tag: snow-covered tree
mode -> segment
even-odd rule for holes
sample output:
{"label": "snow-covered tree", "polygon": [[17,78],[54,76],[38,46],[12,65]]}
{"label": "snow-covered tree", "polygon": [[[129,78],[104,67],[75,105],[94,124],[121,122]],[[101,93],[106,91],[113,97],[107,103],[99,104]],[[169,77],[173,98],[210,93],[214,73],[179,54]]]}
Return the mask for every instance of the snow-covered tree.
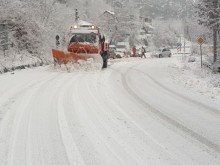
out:
{"label": "snow-covered tree", "polygon": [[112,41],[117,41],[115,42],[122,41],[130,38],[128,37],[130,36],[135,37],[139,32],[140,27],[139,16],[139,8],[136,8],[136,6],[133,6],[133,1],[131,0],[121,0],[123,1],[115,0],[107,0],[106,2],[110,5],[112,6],[113,12],[111,11],[107,11],[103,14],[105,14],[105,18],[102,17],[100,21],[101,28],[105,30]]}
{"label": "snow-covered tree", "polygon": [[[98,17],[105,9],[108,5],[101,0],[47,0],[36,0],[38,1],[30,0],[0,0],[0,23],[8,23],[9,37],[9,41],[13,47],[10,47],[10,53],[8,53],[7,58],[15,58],[9,56],[16,54],[22,60],[24,55],[37,60],[44,62],[52,59],[51,53],[51,49],[55,46],[55,37],[58,33],[61,36],[65,34],[73,22],[74,24],[75,16],[75,9],[79,10],[80,19],[87,19],[91,22],[95,22]],[[4,58],[3,53],[0,49],[0,62]]]}
{"label": "snow-covered tree", "polygon": [[206,26],[211,29],[215,28],[219,28],[220,26],[220,4],[219,0],[201,0],[197,2],[196,7],[197,10],[196,11],[198,15],[198,19],[199,23]]}
{"label": "snow-covered tree", "polygon": [[139,5],[141,8],[141,15],[146,15],[151,17],[155,19],[156,18],[161,18],[166,20],[173,19],[181,19],[185,17],[189,17],[192,13],[193,4],[193,0],[156,0],[158,1],[152,0],[138,0]]}
{"label": "snow-covered tree", "polygon": [[213,37],[214,41],[213,45],[214,49],[214,62],[219,61],[220,64],[220,56],[219,58],[220,52],[220,38],[219,40],[220,34],[220,4],[219,0],[201,0],[197,2],[196,7],[197,10],[196,11],[198,15],[198,20],[200,24],[205,26],[213,30]]}
{"label": "snow-covered tree", "polygon": [[167,21],[155,20],[153,26],[155,27],[154,31],[153,40],[154,46],[158,48],[163,47],[174,47],[178,41],[178,37],[180,36],[181,32],[181,25],[182,27],[181,21],[172,20]]}

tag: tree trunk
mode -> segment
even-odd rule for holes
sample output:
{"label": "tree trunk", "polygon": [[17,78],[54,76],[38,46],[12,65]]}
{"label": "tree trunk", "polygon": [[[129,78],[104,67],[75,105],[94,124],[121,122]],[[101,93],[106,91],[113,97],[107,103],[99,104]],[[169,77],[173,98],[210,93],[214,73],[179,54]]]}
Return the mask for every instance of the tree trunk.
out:
{"label": "tree trunk", "polygon": [[214,64],[216,62],[217,58],[217,29],[214,29],[213,32],[213,42],[214,56]]}

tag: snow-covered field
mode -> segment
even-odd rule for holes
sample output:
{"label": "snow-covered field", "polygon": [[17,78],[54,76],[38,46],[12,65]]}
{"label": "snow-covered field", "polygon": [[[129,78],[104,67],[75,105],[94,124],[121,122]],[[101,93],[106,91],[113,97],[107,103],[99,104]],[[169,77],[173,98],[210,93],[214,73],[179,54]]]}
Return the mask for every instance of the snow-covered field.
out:
{"label": "snow-covered field", "polygon": [[171,75],[175,83],[185,87],[187,90],[191,90],[214,100],[220,100],[220,74],[213,74],[212,70],[209,68],[205,66],[204,65],[202,69],[201,67],[201,63],[199,57],[198,59],[197,57],[195,62],[184,62],[184,64],[180,58],[179,59],[176,63],[173,63],[169,66]]}
{"label": "snow-covered field", "polygon": [[[16,165],[20,164],[33,165],[105,165],[154,165],[176,164],[189,165],[219,165],[220,159],[220,117],[219,86],[214,85],[214,81],[219,81],[219,75],[212,75],[206,71],[202,71],[196,68],[197,63],[182,65],[180,61],[181,57],[175,56],[171,58],[155,59],[148,58],[144,59],[123,59],[111,61],[109,68],[102,71],[78,72],[58,72],[50,67],[40,67],[33,69],[28,69],[0,75],[0,165]],[[211,86],[205,85],[210,81]],[[201,93],[202,88],[206,89]]]}

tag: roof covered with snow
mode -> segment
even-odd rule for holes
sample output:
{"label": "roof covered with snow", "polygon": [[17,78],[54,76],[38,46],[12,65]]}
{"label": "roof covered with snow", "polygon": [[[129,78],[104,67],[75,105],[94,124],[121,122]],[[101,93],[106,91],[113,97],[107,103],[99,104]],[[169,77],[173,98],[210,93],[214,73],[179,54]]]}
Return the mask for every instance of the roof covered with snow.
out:
{"label": "roof covered with snow", "polygon": [[94,24],[81,20],[78,20],[77,24],[80,25],[86,25],[90,26]]}

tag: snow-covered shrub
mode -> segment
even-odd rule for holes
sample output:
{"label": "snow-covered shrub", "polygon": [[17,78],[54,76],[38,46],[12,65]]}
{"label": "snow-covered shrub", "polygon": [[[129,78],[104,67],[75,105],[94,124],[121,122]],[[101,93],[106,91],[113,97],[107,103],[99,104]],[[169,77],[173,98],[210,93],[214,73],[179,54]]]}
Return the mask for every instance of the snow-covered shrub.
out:
{"label": "snow-covered shrub", "polygon": [[8,26],[10,31],[10,39],[13,44],[13,48],[11,49],[14,49],[18,51],[22,51],[25,50],[31,54],[39,54],[42,47],[41,41],[40,38],[41,33],[40,29],[36,23],[32,21],[24,19],[26,18],[21,16],[16,16],[15,18],[11,19],[12,20],[8,22]]}
{"label": "snow-covered shrub", "polygon": [[188,62],[195,62],[196,60],[195,56],[190,56],[189,55]]}

